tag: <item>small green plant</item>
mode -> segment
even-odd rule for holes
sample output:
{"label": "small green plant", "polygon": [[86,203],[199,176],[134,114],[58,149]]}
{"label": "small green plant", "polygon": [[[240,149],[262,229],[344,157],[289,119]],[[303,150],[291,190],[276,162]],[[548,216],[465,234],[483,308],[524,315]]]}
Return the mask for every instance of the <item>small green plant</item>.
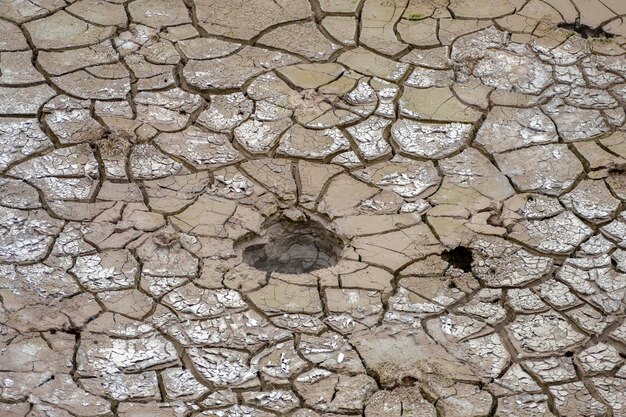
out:
{"label": "small green plant", "polygon": [[426,16],[424,14],[418,13],[410,13],[408,16],[408,20],[413,21],[418,21],[424,19]]}

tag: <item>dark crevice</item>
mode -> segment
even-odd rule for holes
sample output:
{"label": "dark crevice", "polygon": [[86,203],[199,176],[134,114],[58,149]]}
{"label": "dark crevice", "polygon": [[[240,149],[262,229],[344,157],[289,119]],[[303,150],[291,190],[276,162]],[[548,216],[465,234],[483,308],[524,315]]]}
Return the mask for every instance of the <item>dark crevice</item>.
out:
{"label": "dark crevice", "polygon": [[442,258],[447,262],[454,267],[462,270],[465,272],[471,272],[473,259],[473,255],[471,250],[463,246],[459,246],[451,250],[443,251]]}
{"label": "dark crevice", "polygon": [[592,28],[589,26],[577,22],[575,23],[562,23],[558,24],[558,27],[578,33],[582,38],[586,39],[590,38],[599,39],[609,39],[614,37],[614,35],[610,33],[606,32],[601,28]]}

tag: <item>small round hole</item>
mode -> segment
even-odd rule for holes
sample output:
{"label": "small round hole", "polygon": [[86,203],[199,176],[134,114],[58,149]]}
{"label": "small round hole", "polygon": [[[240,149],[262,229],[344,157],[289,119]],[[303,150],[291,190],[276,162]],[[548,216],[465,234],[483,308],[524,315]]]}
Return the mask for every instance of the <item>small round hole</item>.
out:
{"label": "small round hole", "polygon": [[471,250],[463,246],[459,246],[451,250],[443,251],[442,258],[453,266],[466,272],[471,272],[472,265],[473,259],[473,255]]}

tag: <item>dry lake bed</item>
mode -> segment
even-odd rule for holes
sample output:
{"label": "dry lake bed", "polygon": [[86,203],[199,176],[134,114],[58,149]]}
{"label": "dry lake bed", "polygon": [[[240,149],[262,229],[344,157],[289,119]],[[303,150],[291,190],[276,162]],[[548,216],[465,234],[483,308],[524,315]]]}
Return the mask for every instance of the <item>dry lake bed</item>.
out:
{"label": "dry lake bed", "polygon": [[625,417],[626,411],[626,0],[0,0],[0,417]]}

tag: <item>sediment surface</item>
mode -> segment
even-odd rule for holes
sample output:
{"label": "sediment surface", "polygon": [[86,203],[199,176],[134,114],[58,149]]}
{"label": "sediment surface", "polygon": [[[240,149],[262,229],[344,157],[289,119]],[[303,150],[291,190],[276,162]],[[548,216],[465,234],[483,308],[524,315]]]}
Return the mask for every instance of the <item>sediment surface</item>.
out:
{"label": "sediment surface", "polygon": [[626,416],[626,127],[626,1],[617,0],[6,0],[0,2],[0,415],[10,417],[437,417],[535,417]]}

